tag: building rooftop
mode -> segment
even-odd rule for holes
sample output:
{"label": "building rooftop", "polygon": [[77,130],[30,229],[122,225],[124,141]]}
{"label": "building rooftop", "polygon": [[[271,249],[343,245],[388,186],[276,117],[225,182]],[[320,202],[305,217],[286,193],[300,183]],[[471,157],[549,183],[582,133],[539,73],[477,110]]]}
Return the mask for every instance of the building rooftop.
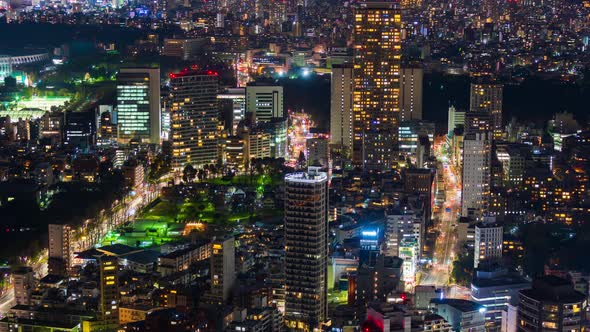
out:
{"label": "building rooftop", "polygon": [[201,70],[190,68],[185,68],[185,69],[177,73],[170,73],[169,76],[171,79],[184,77],[193,76],[219,76],[219,74],[217,71],[209,70]]}
{"label": "building rooftop", "polygon": [[531,289],[520,290],[520,295],[539,301],[548,302],[568,303],[581,302],[588,298],[583,294],[575,290],[569,280],[549,275],[535,279]]}
{"label": "building rooftop", "polygon": [[469,312],[478,311],[485,308],[484,306],[472,301],[460,299],[452,299],[446,298],[448,299],[432,299],[431,302],[438,305],[442,305],[446,304],[462,312]]}
{"label": "building rooftop", "polygon": [[121,244],[112,244],[114,245],[109,245],[98,248],[97,249],[98,251],[108,255],[115,256],[127,255],[133,252],[137,252],[143,250],[143,249],[136,248],[129,246]]}
{"label": "building rooftop", "polygon": [[143,251],[131,253],[122,257],[126,260],[137,263],[142,264],[146,264],[153,263],[157,262],[158,258],[160,255],[160,253],[156,251],[152,250],[143,250]]}
{"label": "building rooftop", "polygon": [[[43,327],[44,329],[51,330],[67,331],[72,330],[72,331],[76,328],[80,326],[80,322],[50,321],[39,320],[35,319],[29,319],[19,318],[16,322],[20,327],[29,326]],[[0,321],[3,322],[9,322],[8,318],[6,317]]]}
{"label": "building rooftop", "polygon": [[303,182],[312,183],[326,181],[327,179],[327,173],[323,172],[320,172],[318,167],[309,167],[308,172],[300,172],[287,174],[285,177],[285,181],[292,182]]}
{"label": "building rooftop", "polygon": [[477,278],[477,277],[472,280],[472,286],[479,288],[488,287],[505,286],[509,286],[523,284],[530,284],[530,282],[523,278],[517,275],[503,275],[499,276],[490,278]]}

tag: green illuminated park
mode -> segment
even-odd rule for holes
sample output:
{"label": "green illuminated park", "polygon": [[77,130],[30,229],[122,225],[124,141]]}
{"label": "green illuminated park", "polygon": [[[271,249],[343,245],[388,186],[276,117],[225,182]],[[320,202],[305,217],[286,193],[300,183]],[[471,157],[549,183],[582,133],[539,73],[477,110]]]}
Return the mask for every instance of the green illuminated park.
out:
{"label": "green illuminated park", "polygon": [[[135,220],[108,233],[101,241],[101,245],[122,244],[134,247],[153,248],[169,242],[176,241],[192,232],[205,232],[209,226],[228,230],[240,223],[251,223],[259,221],[276,220],[282,216],[282,210],[274,208],[249,208],[233,209],[228,206],[216,207],[210,200],[207,195],[201,195],[197,198],[187,199],[181,202],[175,202],[167,200],[158,200],[140,212]],[[237,176],[229,180],[221,178],[214,178],[206,180],[210,184],[221,186],[234,186],[238,188],[248,187],[256,192],[258,205],[260,203],[265,191],[273,188],[280,183],[268,175],[258,175],[253,177],[245,176]]]}

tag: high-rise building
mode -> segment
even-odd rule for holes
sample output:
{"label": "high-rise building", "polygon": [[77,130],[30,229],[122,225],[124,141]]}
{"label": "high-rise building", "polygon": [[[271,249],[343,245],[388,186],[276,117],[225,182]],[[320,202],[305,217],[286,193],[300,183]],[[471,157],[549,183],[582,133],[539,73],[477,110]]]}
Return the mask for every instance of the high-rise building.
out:
{"label": "high-rise building", "polygon": [[583,331],[584,329],[587,307],[587,293],[586,295],[575,290],[570,281],[553,276],[543,276],[533,281],[532,288],[519,291],[518,320],[517,331],[521,332],[536,331]]}
{"label": "high-rise building", "polygon": [[388,256],[400,256],[400,246],[402,241],[409,242],[414,241],[420,249],[417,253],[417,257],[420,257],[423,242],[425,226],[424,219],[424,215],[420,212],[410,209],[394,207],[389,207],[386,212],[386,221],[385,244],[384,253]]}
{"label": "high-rise building", "polygon": [[475,225],[475,231],[474,260],[474,268],[478,268],[481,263],[498,261],[502,256],[503,234],[503,226],[493,223],[482,222]]}
{"label": "high-rise building", "polygon": [[214,300],[219,304],[225,303],[229,298],[230,292],[235,282],[235,241],[233,237],[229,237],[222,239],[217,239],[213,241],[210,261],[211,267],[211,294]]}
{"label": "high-rise building", "polygon": [[71,266],[74,255],[74,250],[71,243],[73,234],[73,231],[70,225],[62,224],[48,224],[48,231],[49,242],[48,249],[48,268],[49,274],[62,275],[66,275]]}
{"label": "high-rise building", "polygon": [[100,300],[99,305],[100,319],[105,328],[112,327],[116,327],[118,323],[119,307],[118,309],[119,299],[119,290],[118,267],[118,258],[114,256],[105,256],[107,255],[99,257],[98,261],[100,274]]}
{"label": "high-rise building", "polygon": [[398,129],[399,153],[405,156],[416,154],[418,146],[420,136],[427,136],[431,146],[435,145],[434,144],[435,124],[432,122],[416,120],[418,121],[408,121],[400,122]]}
{"label": "high-rise building", "polygon": [[12,272],[14,292],[15,301],[17,305],[31,305],[31,294],[35,286],[35,282],[34,273],[31,267],[21,267]]}
{"label": "high-rise building", "polygon": [[160,144],[161,130],[160,76],[160,68],[122,68],[117,77],[117,112],[118,134],[118,141],[123,144],[128,144],[131,139],[137,139],[143,143]]}
{"label": "high-rise building", "polygon": [[117,137],[117,126],[114,122],[113,113],[106,111],[100,115],[100,127],[98,131],[99,140],[99,144],[106,145],[110,144],[110,143],[115,141]]}
{"label": "high-rise building", "polygon": [[486,309],[485,307],[477,303],[467,300],[446,298],[444,299],[431,299],[431,308],[434,313],[440,316],[452,326],[452,330],[457,331],[482,332],[486,331],[485,323],[486,323],[485,317]]}
{"label": "high-rise building", "polygon": [[317,328],[327,320],[328,260],[328,176],[317,167],[308,167],[308,172],[291,173],[285,176],[285,275],[286,279],[285,292],[285,323],[291,329],[311,330]]}
{"label": "high-rise building", "polygon": [[355,10],[354,17],[354,50],[353,121],[353,162],[367,169],[385,169],[391,167],[391,163],[396,154],[398,141],[398,126],[400,107],[401,44],[401,10],[398,2],[384,1],[370,1],[360,3]]}
{"label": "high-rise building", "polygon": [[454,130],[459,127],[464,127],[465,125],[465,112],[463,111],[458,111],[454,106],[450,106],[448,112],[448,127],[447,136],[452,137]]}
{"label": "high-rise building", "polygon": [[461,206],[462,210],[461,215],[464,217],[470,217],[477,218],[481,217],[488,207],[490,192],[491,144],[491,133],[473,133],[465,136],[463,143],[462,192],[462,197]]}
{"label": "high-rise building", "polygon": [[501,84],[489,82],[483,83],[471,83],[470,104],[470,112],[484,112],[489,114],[492,118],[493,138],[497,139],[501,138],[503,134],[502,117],[503,85]]}
{"label": "high-rise building", "polygon": [[331,138],[330,143],[341,148],[347,152],[351,151],[353,144],[353,95],[352,91],[353,87],[353,64],[348,64],[332,65],[331,92],[331,98],[330,121],[331,131],[330,129]]}
{"label": "high-rise building", "polygon": [[271,85],[259,83],[255,85],[251,84],[246,87],[246,111],[252,113],[257,123],[258,122],[268,122],[275,118],[281,118],[284,116],[283,93],[283,86]]}
{"label": "high-rise building", "polygon": [[251,132],[244,135],[244,139],[246,146],[246,161],[250,161],[254,158],[258,159],[269,158],[271,157],[271,134],[264,132]]}
{"label": "high-rise building", "polygon": [[270,138],[271,158],[282,158],[286,157],[287,153],[287,132],[288,122],[286,118],[273,118],[270,122],[260,123],[256,124],[256,130],[260,132],[265,132],[270,134]]}
{"label": "high-rise building", "polygon": [[64,145],[73,149],[77,149],[87,151],[93,148],[96,142],[96,126],[97,118],[94,111],[83,111],[79,112],[69,111],[65,114],[64,136],[63,141]]}
{"label": "high-rise building", "polygon": [[162,51],[162,55],[164,56],[180,58],[184,60],[188,60],[194,58],[203,50],[203,46],[207,44],[207,38],[185,39],[170,39],[166,38],[164,41],[164,45]]}
{"label": "high-rise building", "polygon": [[419,67],[403,67],[401,70],[400,97],[400,112],[399,121],[407,121],[422,120],[422,101],[423,91],[422,87],[423,81],[423,69]]}
{"label": "high-rise building", "polygon": [[464,116],[464,134],[480,133],[491,132],[493,131],[493,121],[492,117],[489,113],[483,112],[478,112],[475,111],[471,112],[466,112]]}
{"label": "high-rise building", "polygon": [[222,159],[224,164],[231,169],[236,169],[239,171],[244,171],[246,166],[247,156],[247,146],[244,139],[238,136],[228,136],[224,145],[225,150]]}
{"label": "high-rise building", "polygon": [[307,161],[309,166],[320,166],[323,168],[329,168],[329,148],[328,139],[324,137],[318,137],[316,138],[310,138],[306,140],[306,153]]}
{"label": "high-rise building", "polygon": [[514,304],[518,302],[518,291],[530,288],[530,282],[516,273],[511,273],[506,269],[493,266],[489,266],[489,268],[478,268],[474,273],[471,285],[471,296],[472,300],[486,307],[486,315],[490,322],[497,325],[501,322],[502,316],[502,312],[507,310],[509,304]]}
{"label": "high-rise building", "polygon": [[171,100],[170,112],[171,116],[172,162],[173,168],[180,169],[189,164],[198,167],[208,164],[215,164],[217,160],[217,141],[218,108],[217,104],[218,84],[218,73],[211,71],[202,72],[186,70],[179,73],[170,74]]}
{"label": "high-rise building", "polygon": [[231,113],[229,119],[228,119],[231,124],[231,135],[238,135],[238,127],[239,123],[245,119],[246,99],[246,95],[245,88],[230,88],[216,97],[221,100],[223,105],[224,100],[229,103],[227,104],[231,104]]}

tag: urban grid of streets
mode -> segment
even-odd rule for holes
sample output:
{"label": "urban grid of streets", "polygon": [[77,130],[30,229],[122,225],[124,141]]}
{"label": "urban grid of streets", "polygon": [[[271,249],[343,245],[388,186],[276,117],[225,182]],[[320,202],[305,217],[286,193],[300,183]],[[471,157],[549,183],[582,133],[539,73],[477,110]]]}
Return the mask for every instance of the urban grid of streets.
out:
{"label": "urban grid of streets", "polygon": [[[450,283],[450,273],[457,248],[457,235],[454,231],[454,226],[460,211],[461,190],[460,175],[456,174],[457,170],[450,163],[444,147],[445,143],[443,137],[437,137],[434,150],[441,169],[437,170],[443,172],[443,176],[445,195],[443,206],[435,215],[435,227],[439,233],[435,241],[431,268],[422,270],[419,285],[433,285],[442,289],[445,297],[469,299],[470,295],[469,289]],[[155,192],[150,192],[150,197],[144,197],[147,190],[128,201],[124,208],[119,209],[115,218],[121,220],[127,216],[131,216],[143,205],[156,197]],[[14,305],[14,292],[11,285],[0,297],[0,318]],[[46,249],[36,262],[32,264],[33,269],[38,277],[47,275],[47,251]],[[106,234],[108,225],[108,217],[102,221],[102,226],[96,229],[101,229],[102,234]]]}
{"label": "urban grid of streets", "polygon": [[436,137],[434,152],[439,164],[438,172],[442,172],[444,185],[445,197],[444,202],[441,209],[436,212],[434,217],[436,230],[438,231],[438,235],[435,240],[431,268],[423,270],[419,281],[419,285],[432,285],[442,288],[444,297],[470,299],[470,290],[460,285],[450,283],[450,274],[458,246],[457,239],[457,235],[454,229],[461,209],[461,189],[460,176],[454,166],[450,163],[445,146],[445,137]]}

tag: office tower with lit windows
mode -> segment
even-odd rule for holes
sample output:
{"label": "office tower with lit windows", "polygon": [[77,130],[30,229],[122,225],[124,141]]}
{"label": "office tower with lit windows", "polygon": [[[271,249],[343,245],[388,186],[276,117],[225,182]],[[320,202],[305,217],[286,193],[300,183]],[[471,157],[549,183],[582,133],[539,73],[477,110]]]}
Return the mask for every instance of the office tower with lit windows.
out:
{"label": "office tower with lit windows", "polygon": [[423,68],[415,66],[410,66],[401,68],[400,97],[400,112],[399,121],[407,121],[422,120],[422,105],[423,91],[422,87],[423,83]]}
{"label": "office tower with lit windows", "polygon": [[470,112],[480,112],[490,114],[494,140],[495,139],[499,139],[503,136],[502,117],[503,85],[501,84],[491,82],[471,83],[470,100]]}
{"label": "office tower with lit windows", "polygon": [[319,327],[327,320],[328,260],[328,178],[327,173],[321,172],[319,167],[310,167],[307,172],[290,173],[285,176],[285,312],[285,321],[288,329],[307,330],[312,330]]}
{"label": "office tower with lit windows", "polygon": [[122,144],[128,144],[130,140],[135,139],[143,143],[160,144],[161,128],[160,78],[160,68],[122,68],[117,77],[117,91],[116,89],[117,105],[118,141]]}
{"label": "office tower with lit windows", "polygon": [[70,225],[64,224],[48,224],[48,268],[49,274],[62,275],[66,275],[70,270],[74,256],[74,250],[72,247],[73,230]]}
{"label": "office tower with lit windows", "polygon": [[461,215],[464,217],[480,218],[487,211],[490,195],[491,142],[491,132],[484,133],[472,133],[465,136],[463,143],[462,192],[462,197],[461,206],[462,210]]}
{"label": "office tower with lit windows", "polygon": [[274,118],[284,118],[283,91],[283,87],[271,84],[257,83],[255,84],[249,84],[246,88],[246,112],[252,113],[257,123],[258,122],[269,122]]}
{"label": "office tower with lit windows", "polygon": [[384,1],[361,2],[354,11],[354,74],[353,97],[353,162],[365,169],[373,169],[380,170],[390,168],[398,147],[398,126],[400,107],[401,43],[401,10],[398,2]]}
{"label": "office tower with lit windows", "polygon": [[100,319],[105,328],[116,327],[118,323],[119,310],[118,306],[119,300],[119,290],[118,267],[118,258],[113,256],[105,256],[107,255],[99,257],[98,262],[100,274],[100,300],[99,305]]}
{"label": "office tower with lit windows", "polygon": [[235,248],[234,237],[229,237],[225,238],[213,240],[210,260],[211,270],[211,295],[217,304],[224,304],[229,298],[231,290],[235,282],[236,277],[235,268]]}
{"label": "office tower with lit windows", "polygon": [[483,222],[476,224],[475,229],[474,261],[474,268],[479,268],[480,263],[489,262],[497,262],[502,256],[503,234],[503,226],[494,223]]}
{"label": "office tower with lit windows", "polygon": [[170,74],[170,106],[172,153],[172,165],[174,169],[181,169],[190,164],[197,168],[209,164],[215,164],[217,160],[217,141],[218,107],[217,100],[219,80],[217,73],[212,71],[196,71],[186,70],[181,72]]}
{"label": "office tower with lit windows", "polygon": [[353,65],[346,63],[332,66],[331,89],[330,124],[331,128],[330,133],[330,143],[340,148],[345,151],[350,152],[353,145],[353,95],[352,91],[353,87]]}

